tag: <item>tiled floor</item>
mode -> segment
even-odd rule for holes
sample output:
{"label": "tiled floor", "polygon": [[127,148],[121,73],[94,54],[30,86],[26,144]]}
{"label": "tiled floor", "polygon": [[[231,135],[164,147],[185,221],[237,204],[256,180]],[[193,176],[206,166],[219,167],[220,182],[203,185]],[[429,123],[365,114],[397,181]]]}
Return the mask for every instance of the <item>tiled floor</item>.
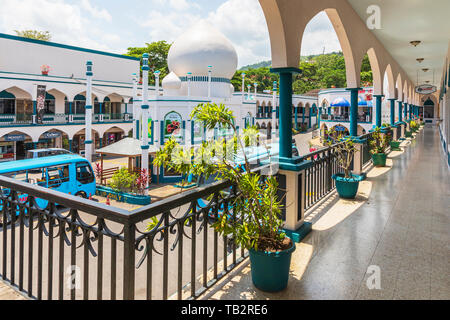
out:
{"label": "tiled floor", "polygon": [[14,290],[7,284],[5,283],[0,279],[0,300],[27,300],[27,298]]}
{"label": "tiled floor", "polygon": [[[364,185],[365,190],[353,203],[331,198],[322,210],[313,219],[313,231],[297,248],[293,255],[289,286],[285,291],[275,294],[268,294],[255,289],[251,282],[250,267],[246,266],[221,287],[217,287],[206,293],[204,299],[450,299],[450,175],[443,156],[436,127],[427,127],[401,152],[391,153],[389,162],[392,166],[383,170],[373,169]],[[368,289],[367,282],[372,283],[373,270],[380,270],[381,289]]]}

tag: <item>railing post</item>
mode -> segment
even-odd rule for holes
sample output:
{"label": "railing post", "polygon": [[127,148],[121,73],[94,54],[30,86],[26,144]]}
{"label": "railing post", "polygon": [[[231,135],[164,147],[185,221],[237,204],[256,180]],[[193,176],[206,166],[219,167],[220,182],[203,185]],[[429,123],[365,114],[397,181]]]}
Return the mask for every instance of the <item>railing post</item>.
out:
{"label": "railing post", "polygon": [[129,223],[124,224],[124,244],[123,277],[123,300],[134,300],[135,296],[135,239],[136,231],[135,224]]}
{"label": "railing post", "polygon": [[332,179],[333,171],[331,158],[332,156],[332,150],[330,147],[328,151],[326,151],[326,156],[327,174],[327,180],[326,178],[327,184],[327,191],[330,191],[332,188]]}

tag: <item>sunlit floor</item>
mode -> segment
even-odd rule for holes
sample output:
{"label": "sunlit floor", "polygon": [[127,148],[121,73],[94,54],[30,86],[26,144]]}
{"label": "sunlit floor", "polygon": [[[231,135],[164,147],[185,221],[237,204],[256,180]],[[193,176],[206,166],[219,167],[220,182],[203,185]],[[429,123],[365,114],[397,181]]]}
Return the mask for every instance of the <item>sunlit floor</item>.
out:
{"label": "sunlit floor", "polygon": [[[403,152],[392,153],[388,161],[388,168],[374,168],[369,172],[367,180],[361,185],[357,199],[353,201],[343,201],[331,196],[321,207],[313,209],[308,218],[313,224],[313,230],[293,254],[289,287],[281,293],[269,294],[256,290],[252,283],[249,264],[242,266],[227,279],[204,295],[203,299],[450,299],[450,175],[442,153],[437,128],[426,127],[413,141],[408,140],[402,145],[408,145]],[[373,271],[380,270],[379,289]],[[375,288],[369,290],[368,283]]]}

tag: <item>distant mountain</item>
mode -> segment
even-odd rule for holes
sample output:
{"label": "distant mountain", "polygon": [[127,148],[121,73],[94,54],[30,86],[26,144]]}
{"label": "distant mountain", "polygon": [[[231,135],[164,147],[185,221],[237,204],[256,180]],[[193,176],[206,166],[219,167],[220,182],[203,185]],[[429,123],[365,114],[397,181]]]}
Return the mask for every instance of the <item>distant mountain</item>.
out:
{"label": "distant mountain", "polygon": [[[267,60],[269,61],[264,61],[257,63],[245,66],[239,69],[241,71],[246,71],[251,69],[255,69],[262,68],[271,67],[272,63],[271,60]],[[315,54],[317,55],[301,56],[301,61],[308,61],[314,59],[315,57],[322,56],[322,54]],[[327,53],[324,55],[341,54],[342,54],[342,52],[329,52],[331,53]]]}

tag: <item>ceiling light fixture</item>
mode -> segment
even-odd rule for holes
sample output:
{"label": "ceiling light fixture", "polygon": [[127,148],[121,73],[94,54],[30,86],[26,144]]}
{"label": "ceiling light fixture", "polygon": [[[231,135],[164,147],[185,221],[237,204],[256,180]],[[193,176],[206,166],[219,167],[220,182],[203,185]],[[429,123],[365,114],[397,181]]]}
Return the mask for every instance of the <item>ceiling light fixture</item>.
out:
{"label": "ceiling light fixture", "polygon": [[417,40],[415,41],[411,41],[410,44],[414,46],[415,47],[416,47],[422,42]]}
{"label": "ceiling light fixture", "polygon": [[428,72],[430,70],[427,68],[421,69],[425,72]]}
{"label": "ceiling light fixture", "polygon": [[419,63],[422,63],[424,60],[424,58],[420,58],[416,59]]}

